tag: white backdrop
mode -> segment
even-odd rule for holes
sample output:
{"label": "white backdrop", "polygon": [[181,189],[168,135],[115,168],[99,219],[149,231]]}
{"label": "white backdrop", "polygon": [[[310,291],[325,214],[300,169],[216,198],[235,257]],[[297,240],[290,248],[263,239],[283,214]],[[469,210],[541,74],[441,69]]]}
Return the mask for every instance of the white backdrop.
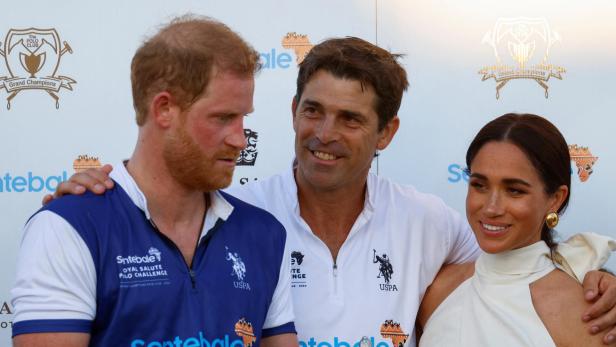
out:
{"label": "white backdrop", "polygon": [[[247,118],[246,127],[257,133],[255,161],[237,168],[233,184],[261,178],[285,169],[291,163],[293,150],[290,104],[295,89],[296,51],[283,46],[283,38],[292,31],[315,43],[334,36],[359,36],[394,52],[407,54],[403,60],[412,84],[400,110],[401,128],[390,147],[382,153],[372,169],[380,174],[439,195],[463,213],[466,184],[462,172],[466,147],[479,128],[493,117],[509,112],[529,112],[544,115],[561,129],[569,143],[586,147],[596,159],[590,177],[582,183],[572,162],[573,187],[570,208],[558,229],[563,237],[579,231],[594,231],[616,236],[616,228],[610,217],[616,214],[614,203],[616,168],[616,87],[611,79],[616,77],[616,5],[608,0],[564,3],[556,0],[503,2],[474,0],[407,1],[403,0],[307,1],[169,1],[149,0],[93,2],[41,0],[0,4],[0,77],[5,76],[0,101],[0,346],[10,345],[10,323],[12,319],[9,291],[14,277],[15,260],[23,224],[40,205],[41,196],[54,190],[59,180],[74,173],[73,161],[81,155],[97,157],[104,163],[115,162],[130,156],[137,134],[130,95],[129,64],[137,45],[163,22],[187,12],[212,16],[228,24],[261,51],[265,68],[257,78],[254,114]],[[511,79],[501,90],[497,100],[495,79],[482,80],[481,68],[498,64],[487,34],[495,30],[505,36],[500,42],[493,42],[503,63],[513,66],[509,41],[527,49],[511,50],[534,64],[550,49],[546,63],[566,70],[559,79],[550,77],[548,99],[542,86],[532,79]],[[12,51],[21,38],[27,47],[38,47],[43,38],[52,43],[45,60],[38,60],[27,50],[22,58]],[[507,26],[495,27],[515,17],[534,32],[507,32]],[[57,60],[64,41],[71,47]],[[18,91],[7,110],[6,98]],[[46,83],[48,91],[33,83]],[[616,269],[616,260],[611,260],[609,266]],[[43,80],[49,74],[55,79]]]}

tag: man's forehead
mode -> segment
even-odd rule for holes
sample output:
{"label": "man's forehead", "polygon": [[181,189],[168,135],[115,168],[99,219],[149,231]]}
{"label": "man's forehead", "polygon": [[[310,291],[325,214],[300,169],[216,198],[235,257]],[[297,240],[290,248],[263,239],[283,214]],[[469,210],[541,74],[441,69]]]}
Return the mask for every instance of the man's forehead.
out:
{"label": "man's forehead", "polygon": [[328,104],[345,105],[345,108],[356,108],[365,103],[369,103],[375,111],[376,94],[374,88],[370,85],[362,85],[361,80],[338,76],[324,70],[319,70],[307,82],[301,97],[300,103],[311,103]]}

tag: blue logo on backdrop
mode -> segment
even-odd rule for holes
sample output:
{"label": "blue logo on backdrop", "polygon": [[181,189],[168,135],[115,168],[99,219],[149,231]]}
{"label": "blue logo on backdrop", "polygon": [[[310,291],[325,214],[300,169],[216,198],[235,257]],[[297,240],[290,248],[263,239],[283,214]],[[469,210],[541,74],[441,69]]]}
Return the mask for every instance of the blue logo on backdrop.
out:
{"label": "blue logo on backdrop", "polygon": [[[360,347],[361,342],[359,341],[354,343],[341,340],[337,337],[333,337],[333,342],[321,341],[316,341],[314,337],[312,337],[306,341],[299,341],[299,346],[302,347]],[[371,336],[370,340],[371,342],[371,346],[378,347],[389,347],[389,344],[385,342],[381,342],[375,343],[375,338]]]}
{"label": "blue logo on backdrop", "polygon": [[261,52],[260,57],[263,70],[264,69],[286,69],[290,67],[293,59],[291,55],[287,53],[277,51],[274,47],[268,52]]}
{"label": "blue logo on backdrop", "polygon": [[7,172],[2,176],[0,176],[0,193],[10,193],[14,192],[18,193],[27,192],[40,192],[44,190],[47,192],[54,192],[59,184],[59,183],[68,179],[68,173],[64,170],[61,175],[42,176],[36,175],[30,171],[23,175],[14,175],[8,172]]}
{"label": "blue logo on backdrop", "polygon": [[450,176],[446,179],[451,183],[458,183],[462,181],[467,182],[469,182],[469,176],[465,171],[465,167],[455,163],[448,166],[448,176]]}

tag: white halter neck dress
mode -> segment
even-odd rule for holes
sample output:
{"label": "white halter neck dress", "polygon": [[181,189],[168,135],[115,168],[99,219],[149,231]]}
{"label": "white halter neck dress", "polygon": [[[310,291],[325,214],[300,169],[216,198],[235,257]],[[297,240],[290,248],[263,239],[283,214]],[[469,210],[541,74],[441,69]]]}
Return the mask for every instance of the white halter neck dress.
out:
{"label": "white halter neck dress", "polygon": [[[556,346],[533,306],[529,284],[546,275],[556,268],[549,256],[549,247],[542,241],[523,248],[497,254],[481,253],[475,265],[475,274],[464,282],[449,295],[434,312],[426,324],[419,346],[423,347],[448,346],[474,347],[487,346],[511,347],[528,346]],[[569,264],[558,264],[565,269],[573,269],[570,274],[574,277],[582,278],[585,271],[598,268],[606,261],[615,245],[613,241],[598,235],[586,234],[563,249]],[[561,263],[560,253],[556,258]]]}

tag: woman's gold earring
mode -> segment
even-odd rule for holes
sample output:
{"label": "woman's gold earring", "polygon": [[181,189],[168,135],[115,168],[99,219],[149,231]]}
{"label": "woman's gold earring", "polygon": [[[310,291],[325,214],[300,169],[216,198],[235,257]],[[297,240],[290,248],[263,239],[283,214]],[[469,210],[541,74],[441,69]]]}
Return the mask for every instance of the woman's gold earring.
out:
{"label": "woman's gold earring", "polygon": [[552,212],[548,213],[545,219],[545,222],[547,226],[549,229],[553,229],[557,226],[559,221],[559,217],[557,213],[555,212]]}

